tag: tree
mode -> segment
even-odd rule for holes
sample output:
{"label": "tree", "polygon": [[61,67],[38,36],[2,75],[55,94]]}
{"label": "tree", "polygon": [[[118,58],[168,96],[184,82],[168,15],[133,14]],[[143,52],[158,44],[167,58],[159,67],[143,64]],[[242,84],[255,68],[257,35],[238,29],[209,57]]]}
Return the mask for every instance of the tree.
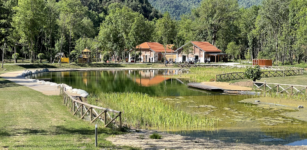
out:
{"label": "tree", "polygon": [[228,44],[227,47],[226,53],[232,56],[234,60],[235,59],[237,58],[237,57],[240,53],[240,46],[236,45],[236,43],[234,42],[232,42]]}
{"label": "tree", "polygon": [[262,73],[260,69],[260,66],[258,65],[254,67],[250,67],[246,69],[244,74],[246,78],[247,77],[248,79],[252,79],[255,83],[256,80],[260,80],[261,79],[261,75]]}
{"label": "tree", "polygon": [[[212,43],[210,44],[217,45],[217,41],[222,38],[224,38],[231,35],[232,34],[227,33],[223,33],[223,28],[231,26],[238,16],[239,8],[237,1],[237,0],[204,0],[201,2],[201,6],[193,10],[193,14],[195,17],[195,21],[197,22],[197,26],[195,27],[199,30],[203,30],[203,32],[206,32],[206,36],[204,40],[208,40],[208,41]],[[233,30],[230,28],[228,28],[228,32],[229,31]]]}
{"label": "tree", "polygon": [[[100,30],[98,37],[99,41],[102,43],[102,47],[107,51],[112,51],[116,56],[118,58],[122,55],[125,49],[130,49],[136,46],[137,42],[149,39],[150,35],[148,35],[145,29],[149,29],[146,26],[150,24],[145,20],[143,16],[138,13],[132,11],[132,10],[125,6],[120,5],[115,3],[108,6],[109,14],[101,25]],[[138,29],[142,24],[146,27],[142,27]],[[139,39],[143,37],[145,39]],[[139,35],[142,37],[137,37]],[[142,33],[135,33],[140,32]]]}
{"label": "tree", "polygon": [[18,6],[13,8],[16,12],[13,17],[13,26],[17,31],[17,32],[21,38],[19,42],[24,43],[25,41],[29,43],[29,47],[31,54],[31,62],[33,63],[34,58],[34,54],[36,50],[35,47],[35,43],[38,38],[39,38],[40,34],[40,32],[45,24],[45,15],[44,11],[46,6],[45,0],[21,0],[23,1],[19,1]]}
{"label": "tree", "polygon": [[19,56],[19,53],[14,53],[12,56],[13,60],[14,58],[14,63],[17,63],[17,60]]}
{"label": "tree", "polygon": [[[163,43],[164,49],[165,49],[165,53],[164,58],[166,55],[166,51],[168,43],[169,44],[174,43],[174,42],[176,35],[176,27],[175,23],[171,18],[169,13],[165,13],[161,19],[157,20],[156,24],[155,33],[155,40],[158,42]],[[166,61],[165,62],[166,64]]]}
{"label": "tree", "polygon": [[42,58],[44,57],[44,53],[40,53],[36,56],[39,58],[39,62],[42,63]]}
{"label": "tree", "polygon": [[58,25],[60,26],[61,30],[61,35],[64,36],[65,32],[69,34],[68,54],[69,52],[70,54],[72,41],[76,35],[76,39],[80,38],[81,37],[91,37],[95,34],[93,23],[86,15],[87,9],[88,8],[83,6],[80,0],[62,0],[57,4],[59,8],[60,16],[58,20]]}

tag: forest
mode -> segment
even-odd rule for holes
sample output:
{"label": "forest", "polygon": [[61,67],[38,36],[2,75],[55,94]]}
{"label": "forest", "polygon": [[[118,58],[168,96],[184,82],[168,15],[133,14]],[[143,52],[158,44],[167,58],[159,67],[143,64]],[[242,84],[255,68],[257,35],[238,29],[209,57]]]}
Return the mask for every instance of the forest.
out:
{"label": "forest", "polygon": [[142,42],[158,42],[164,45],[173,44],[178,48],[189,41],[208,41],[235,59],[252,59],[256,58],[271,59],[276,63],[282,65],[306,62],[307,58],[307,22],[307,0],[264,0],[261,4],[246,8],[240,6],[237,0],[204,0],[187,14],[181,15],[180,20],[174,20],[168,12],[162,14],[157,10],[146,0],[25,0],[21,1],[15,0],[1,0],[0,5],[0,47],[4,57],[28,57],[33,61],[38,58],[44,58],[52,62],[57,53],[62,52],[73,60],[78,57],[83,49],[89,48],[96,57],[100,54],[113,54],[121,57],[126,49],[133,49]]}
{"label": "forest", "polygon": [[[157,9],[162,13],[169,12],[172,18],[178,20],[180,20],[180,16],[184,14],[190,14],[192,9],[194,9],[200,5],[201,1],[202,0],[149,0],[150,3]],[[248,8],[255,5],[260,5],[262,1],[263,0],[238,0],[239,6],[241,7]]]}

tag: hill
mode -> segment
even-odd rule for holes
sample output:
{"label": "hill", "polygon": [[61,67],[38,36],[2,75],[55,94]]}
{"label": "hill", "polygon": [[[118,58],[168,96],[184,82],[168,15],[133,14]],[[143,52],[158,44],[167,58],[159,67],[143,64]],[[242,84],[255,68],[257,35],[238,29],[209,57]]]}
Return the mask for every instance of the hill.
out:
{"label": "hill", "polygon": [[[191,12],[191,8],[192,9],[200,5],[200,2],[203,0],[148,0],[152,5],[153,6],[161,12],[163,13],[167,11],[168,12],[169,12],[174,19],[180,19],[180,16],[183,14],[187,14]],[[239,5],[242,7],[248,8],[248,7],[261,4],[262,0],[238,0]]]}
{"label": "hill", "polygon": [[149,0],[81,0],[81,3],[85,6],[86,6],[91,10],[100,14],[102,12],[106,13],[106,10],[107,6],[113,3],[120,3],[130,8],[134,11],[138,12],[144,15],[144,17],[150,20],[155,19],[153,18],[158,18],[162,17],[158,10],[155,9],[148,1]]}

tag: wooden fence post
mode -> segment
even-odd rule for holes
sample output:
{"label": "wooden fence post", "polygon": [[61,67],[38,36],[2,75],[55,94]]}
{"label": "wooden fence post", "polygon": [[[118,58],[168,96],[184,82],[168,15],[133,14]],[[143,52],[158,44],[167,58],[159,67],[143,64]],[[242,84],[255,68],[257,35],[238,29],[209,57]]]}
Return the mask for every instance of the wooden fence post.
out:
{"label": "wooden fence post", "polygon": [[264,83],[264,96],[266,96],[266,80]]}
{"label": "wooden fence post", "polygon": [[107,110],[105,110],[104,117],[105,126],[107,123]]}
{"label": "wooden fence post", "polygon": [[121,112],[119,112],[119,118],[120,126],[120,130],[122,127],[122,119]]}
{"label": "wooden fence post", "polygon": [[88,108],[90,109],[90,119],[92,122],[92,115],[93,117],[92,112],[92,107]]}
{"label": "wooden fence post", "polygon": [[293,95],[293,86],[291,86],[291,95]]}
{"label": "wooden fence post", "polygon": [[277,93],[279,93],[279,85],[277,85]]}
{"label": "wooden fence post", "polygon": [[215,75],[215,82],[217,82],[217,75]]}
{"label": "wooden fence post", "polygon": [[73,101],[72,105],[73,103],[73,113],[75,110],[75,102]]}

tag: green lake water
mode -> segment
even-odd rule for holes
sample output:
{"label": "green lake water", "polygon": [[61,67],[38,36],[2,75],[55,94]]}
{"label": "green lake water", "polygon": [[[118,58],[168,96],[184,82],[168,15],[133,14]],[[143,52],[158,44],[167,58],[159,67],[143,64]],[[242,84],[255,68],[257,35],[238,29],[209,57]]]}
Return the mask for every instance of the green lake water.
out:
{"label": "green lake water", "polygon": [[49,79],[53,82],[60,83],[64,83],[78,89],[83,89],[92,95],[96,95],[102,92],[106,93],[115,92],[137,92],[147,94],[158,98],[173,106],[177,109],[183,110],[189,113],[197,115],[202,115],[210,117],[219,118],[219,122],[215,127],[202,130],[176,131],[165,131],[167,132],[180,134],[184,136],[189,136],[202,138],[217,139],[227,142],[250,143],[271,145],[274,144],[307,145],[307,123],[302,121],[280,115],[282,113],[291,110],[287,110],[272,108],[261,108],[254,105],[238,102],[244,99],[255,97],[250,95],[226,95],[222,93],[217,93],[188,88],[185,84],[189,81],[169,78],[168,75],[177,74],[176,70],[134,70],[114,71],[83,71],[61,72],[54,72],[42,73],[31,78]]}

